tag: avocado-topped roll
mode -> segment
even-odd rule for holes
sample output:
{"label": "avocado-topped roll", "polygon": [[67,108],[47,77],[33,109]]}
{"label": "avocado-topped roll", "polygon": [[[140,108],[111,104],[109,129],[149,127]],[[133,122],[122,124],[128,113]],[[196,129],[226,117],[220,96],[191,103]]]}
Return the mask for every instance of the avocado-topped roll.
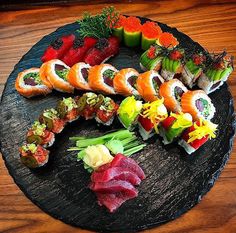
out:
{"label": "avocado-topped roll", "polygon": [[46,125],[46,128],[54,133],[58,134],[59,133],[64,129],[66,122],[65,120],[60,118],[58,111],[52,108],[51,109],[47,109],[43,111],[39,118],[39,122]]}
{"label": "avocado-topped roll", "polygon": [[26,166],[30,168],[35,168],[40,167],[44,165],[48,162],[49,156],[49,151],[44,148],[40,145],[37,145],[33,143],[27,144],[29,143],[25,144],[21,147],[19,149],[21,162]]}
{"label": "avocado-topped roll", "polygon": [[41,145],[44,147],[49,147],[54,143],[55,139],[54,133],[48,130],[47,129],[45,124],[41,124],[39,121],[35,121],[32,126],[28,131],[27,133],[26,140],[29,143],[34,143],[37,145]]}
{"label": "avocado-topped roll", "polygon": [[196,84],[197,80],[200,76],[202,73],[204,66],[205,66],[206,58],[202,53],[196,53],[187,58],[187,60],[182,71],[181,81],[186,85],[191,88]]}
{"label": "avocado-topped roll", "polygon": [[70,122],[74,121],[78,119],[79,115],[78,107],[74,99],[70,97],[68,98],[64,98],[60,101],[58,103],[56,109],[59,114],[59,117],[64,120],[68,122]]}
{"label": "avocado-topped roll", "polygon": [[181,73],[183,68],[184,50],[176,47],[170,50],[168,50],[166,57],[165,55],[162,61],[162,65],[161,76],[166,80],[170,80],[174,78],[175,74],[179,74]]}
{"label": "avocado-topped roll", "polygon": [[204,72],[200,77],[198,80],[198,86],[202,89],[208,94],[215,91],[216,90],[227,80],[229,76],[233,71],[233,57],[229,56],[228,57],[226,51],[221,54],[212,56],[212,57],[209,62],[209,64]]}
{"label": "avocado-topped roll", "polygon": [[43,84],[39,74],[40,70],[39,68],[32,68],[23,71],[19,73],[16,80],[15,85],[16,90],[22,95],[28,98],[39,95],[46,95],[50,93],[52,91],[51,88],[50,88]]}
{"label": "avocado-topped roll", "polygon": [[92,90],[107,94],[115,94],[115,91],[113,85],[113,80],[115,76],[118,71],[116,68],[109,64],[100,64],[102,65],[97,65],[90,68],[89,73],[88,79],[89,81],[89,85]]}
{"label": "avocado-topped roll", "polygon": [[199,118],[203,118],[207,120],[211,120],[213,117],[215,112],[215,108],[211,100],[204,91],[200,90],[197,90],[193,91],[189,91],[183,94],[181,100],[182,111],[186,113],[190,113],[192,116],[194,120],[198,120]]}

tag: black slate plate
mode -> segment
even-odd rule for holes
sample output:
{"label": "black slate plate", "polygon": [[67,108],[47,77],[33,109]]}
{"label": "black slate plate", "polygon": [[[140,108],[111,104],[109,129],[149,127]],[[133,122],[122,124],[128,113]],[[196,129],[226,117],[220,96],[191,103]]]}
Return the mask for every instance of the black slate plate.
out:
{"label": "black slate plate", "polygon": [[[26,132],[32,123],[39,115],[43,109],[54,106],[59,99],[65,95],[55,92],[45,98],[39,97],[28,100],[17,93],[14,87],[14,82],[18,73],[27,68],[41,66],[40,57],[50,41],[62,35],[75,31],[79,26],[75,23],[61,27],[38,42],[18,63],[9,77],[2,96],[0,112],[0,130],[1,150],[7,167],[14,180],[28,198],[44,211],[68,224],[97,231],[114,231],[125,232],[136,231],[153,227],[176,218],[191,208],[201,200],[202,196],[208,192],[215,182],[229,157],[232,146],[235,129],[235,121],[233,99],[225,83],[221,89],[210,95],[216,107],[216,114],[213,121],[219,125],[217,138],[208,142],[190,157],[175,143],[165,147],[158,136],[149,141],[149,145],[140,153],[133,156],[144,170],[147,177],[139,187],[139,196],[135,199],[129,201],[124,204],[113,214],[109,214],[105,209],[98,206],[94,194],[87,187],[89,180],[89,175],[83,168],[82,164],[76,161],[75,154],[66,151],[71,144],[68,139],[70,136],[81,135],[99,135],[107,129],[97,127],[95,122],[79,120],[68,126],[57,138],[51,152],[50,162],[47,167],[32,171],[22,165],[19,159],[18,148],[24,141]],[[108,61],[118,68],[133,67],[139,70],[138,59],[141,52],[121,47],[120,55]],[[160,24],[163,30],[172,32],[178,39],[183,47],[188,51],[195,49],[204,50],[200,45],[192,41],[189,37],[166,25]],[[143,22],[147,19],[142,18]],[[118,127],[115,123],[114,127]]]}

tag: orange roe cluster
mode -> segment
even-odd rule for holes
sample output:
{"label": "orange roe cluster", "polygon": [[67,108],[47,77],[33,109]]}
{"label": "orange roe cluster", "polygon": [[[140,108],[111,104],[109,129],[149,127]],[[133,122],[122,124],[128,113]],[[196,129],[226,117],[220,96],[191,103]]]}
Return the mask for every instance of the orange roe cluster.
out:
{"label": "orange roe cluster", "polygon": [[115,25],[114,24],[114,28],[119,28],[124,27],[125,22],[126,18],[125,16],[121,15],[119,15],[119,19]]}
{"label": "orange roe cluster", "polygon": [[162,32],[161,28],[156,24],[158,23],[148,21],[146,22],[142,25],[142,30],[143,36],[149,39],[157,39],[160,35]]}
{"label": "orange roe cluster", "polygon": [[124,21],[124,30],[127,32],[140,32],[142,27],[140,19],[136,18],[138,17],[131,16],[127,18]]}
{"label": "orange roe cluster", "polygon": [[164,47],[168,48],[177,46],[179,43],[177,39],[170,33],[166,32],[163,33],[162,32],[159,38],[159,44]]}

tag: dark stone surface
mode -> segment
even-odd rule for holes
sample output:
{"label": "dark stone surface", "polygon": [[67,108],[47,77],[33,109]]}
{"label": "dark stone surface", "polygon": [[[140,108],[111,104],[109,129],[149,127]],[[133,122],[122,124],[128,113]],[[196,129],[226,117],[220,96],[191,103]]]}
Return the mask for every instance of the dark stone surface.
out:
{"label": "dark stone surface", "polygon": [[[56,141],[51,150],[50,161],[46,167],[34,170],[30,170],[21,164],[17,148],[24,142],[27,130],[35,119],[39,116],[42,110],[48,107],[54,107],[56,103],[64,94],[54,92],[46,97],[27,99],[19,95],[14,88],[14,82],[18,73],[27,68],[41,66],[40,57],[50,41],[60,36],[74,31],[79,25],[71,24],[60,28],[56,31],[40,40],[19,62],[9,77],[2,97],[0,111],[0,130],[1,150],[7,167],[14,180],[28,198],[43,210],[52,216],[66,223],[76,226],[97,231],[114,231],[125,232],[136,231],[153,227],[176,218],[191,208],[199,202],[204,194],[208,192],[215,182],[228,159],[232,146],[233,138],[235,131],[235,120],[233,104],[233,99],[225,83],[221,89],[210,95],[216,108],[216,112],[213,122],[219,124],[218,137],[208,142],[200,149],[190,156],[175,143],[165,147],[158,136],[150,140],[148,146],[140,153],[133,156],[143,169],[147,177],[138,188],[139,192],[138,197],[125,203],[113,214],[109,214],[105,209],[97,205],[95,196],[87,187],[89,180],[89,175],[83,168],[82,164],[76,161],[76,153],[67,152],[67,148],[72,145],[67,138],[77,135],[100,135],[105,129],[97,127],[94,121],[87,121],[79,120],[67,126],[63,132],[56,137]],[[118,68],[133,67],[139,70],[138,60],[140,52],[123,47],[119,55],[109,61],[114,65]],[[164,31],[171,31],[179,40],[184,48],[190,51],[194,48],[202,50],[200,46],[185,35],[160,23]]]}

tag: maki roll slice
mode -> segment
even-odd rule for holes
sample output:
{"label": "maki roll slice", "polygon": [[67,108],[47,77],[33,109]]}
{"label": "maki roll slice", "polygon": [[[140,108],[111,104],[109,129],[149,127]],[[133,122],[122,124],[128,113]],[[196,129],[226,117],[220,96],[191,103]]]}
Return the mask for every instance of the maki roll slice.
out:
{"label": "maki roll slice", "polygon": [[161,97],[162,96],[164,99],[164,103],[168,110],[174,112],[180,112],[182,111],[181,106],[181,99],[182,95],[188,91],[186,87],[184,86],[182,82],[177,79],[172,79],[172,80],[165,82],[162,84],[159,91]]}
{"label": "maki roll slice", "polygon": [[184,50],[179,48],[174,48],[170,50],[169,50],[166,56],[163,58],[162,63],[161,75],[166,81],[173,79],[175,75],[180,74],[182,74],[181,73],[183,69],[183,64],[184,54]]}
{"label": "maki roll slice", "polygon": [[183,147],[188,154],[191,154],[201,147],[204,143],[206,143],[209,139],[214,138],[216,137],[215,132],[217,128],[217,125],[211,122],[201,118],[197,121],[190,127],[184,131],[178,144]]}
{"label": "maki roll slice", "polygon": [[95,117],[97,109],[99,109],[100,105],[102,104],[104,100],[104,96],[100,94],[98,95],[94,94],[96,93],[89,92],[84,94],[80,97],[75,98],[76,103],[78,107],[78,111],[80,116],[84,117],[86,120],[91,119],[92,119]]}
{"label": "maki roll slice", "polygon": [[159,91],[160,87],[164,81],[164,80],[156,71],[152,70],[148,71],[147,71],[139,75],[137,81],[136,86],[137,84],[137,89],[139,93],[145,101],[149,101],[151,102],[156,100],[160,98]]}
{"label": "maki roll slice", "polygon": [[100,64],[102,65],[97,65],[91,68],[90,67],[88,78],[89,85],[92,90],[107,94],[115,94],[115,91],[113,85],[113,80],[115,76],[118,71],[116,68],[109,64]]}
{"label": "maki roll slice", "polygon": [[49,94],[52,90],[48,86],[44,85],[40,77],[40,73],[39,75],[40,69],[38,68],[30,68],[19,73],[16,79],[15,83],[15,87],[18,92],[23,96],[29,98],[35,96],[41,95],[45,95]]}
{"label": "maki roll slice", "polygon": [[188,113],[182,113],[174,114],[176,113],[171,113],[169,117],[168,117],[159,124],[159,133],[160,135],[163,139],[163,143],[165,144],[169,144],[174,141],[173,140],[177,138],[181,135],[184,130],[192,126],[192,116]]}
{"label": "maki roll slice", "polygon": [[49,151],[44,148],[40,145],[37,145],[33,143],[27,143],[20,147],[19,149],[21,162],[26,166],[29,168],[35,168],[43,166],[48,162],[49,156]]}
{"label": "maki roll slice", "polygon": [[205,64],[206,58],[202,53],[198,53],[194,54],[189,58],[187,60],[182,71],[182,75],[180,78],[181,81],[186,85],[191,88],[196,84],[197,80],[200,76],[202,74],[203,68]]}
{"label": "maki roll slice", "polygon": [[139,74],[135,69],[131,68],[125,68],[127,69],[123,69],[117,72],[114,78],[113,82],[114,88],[116,93],[119,94],[126,96],[135,95],[139,95],[139,93],[136,89],[136,81],[139,75]]}
{"label": "maki roll slice", "polygon": [[52,108],[51,109],[47,109],[43,111],[39,118],[39,122],[42,124],[45,124],[47,129],[52,132],[56,134],[60,133],[64,128],[66,123],[66,121],[60,118],[58,111]]}
{"label": "maki roll slice", "polygon": [[200,90],[196,90],[194,91],[189,91],[183,94],[181,100],[182,111],[188,113],[190,113],[195,121],[199,119],[199,118],[203,118],[207,120],[211,120],[213,117],[215,113],[215,108],[211,100],[204,91]]}
{"label": "maki roll slice", "polygon": [[50,82],[46,71],[47,63],[48,62],[46,62],[42,64],[39,71],[40,78],[43,84],[47,86],[48,88],[53,89],[53,86]]}
{"label": "maki roll slice", "polygon": [[72,122],[78,119],[79,118],[79,114],[78,107],[75,100],[71,97],[67,97],[69,98],[64,98],[60,101],[58,103],[56,109],[58,113],[60,118],[67,122]]}
{"label": "maki roll slice", "polygon": [[141,113],[138,118],[139,132],[143,139],[144,140],[146,140],[150,138],[154,135],[155,132],[158,133],[158,127],[159,123],[168,117],[168,115],[167,110],[164,104],[164,99],[160,99],[152,102],[143,104],[142,112]]}
{"label": "maki roll slice", "polygon": [[91,89],[88,83],[88,76],[89,70],[91,67],[90,65],[82,62],[79,62],[72,66],[68,74],[68,81],[71,85],[77,89],[86,90],[91,90]]}
{"label": "maki roll slice", "polygon": [[54,133],[46,129],[46,125],[45,124],[41,124],[39,121],[35,121],[32,126],[28,131],[26,137],[27,144],[28,143],[33,143],[37,145],[40,145],[46,148],[46,147],[50,147],[54,142],[55,141],[55,137]]}
{"label": "maki roll slice", "polygon": [[109,126],[111,125],[117,113],[117,109],[119,108],[119,105],[115,103],[112,99],[108,97],[104,97],[102,104],[99,107],[96,112],[95,120],[99,123],[104,125]]}
{"label": "maki roll slice", "polygon": [[140,113],[142,109],[142,101],[140,101],[136,100],[134,96],[129,96],[131,97],[126,97],[121,103],[117,111],[118,115],[118,117],[121,123],[125,128],[130,130],[134,129],[135,125],[137,124],[137,120]]}
{"label": "maki roll slice", "polygon": [[141,55],[140,60],[140,66],[143,71],[152,70],[158,71],[160,70],[163,57],[163,47],[157,45],[153,45]]}
{"label": "maki roll slice", "polygon": [[200,77],[198,80],[198,87],[202,89],[208,94],[215,91],[216,90],[221,86],[222,86],[229,76],[233,71],[233,57],[229,56],[228,56],[226,52],[224,52],[221,54],[213,56],[210,62],[210,63],[204,72]]}
{"label": "maki roll slice", "polygon": [[68,66],[63,62],[57,59],[50,60],[52,61],[47,62],[46,71],[45,71],[49,82],[51,83],[54,89],[61,92],[72,93],[74,92],[74,88],[68,81],[68,75],[70,68],[69,66]]}

